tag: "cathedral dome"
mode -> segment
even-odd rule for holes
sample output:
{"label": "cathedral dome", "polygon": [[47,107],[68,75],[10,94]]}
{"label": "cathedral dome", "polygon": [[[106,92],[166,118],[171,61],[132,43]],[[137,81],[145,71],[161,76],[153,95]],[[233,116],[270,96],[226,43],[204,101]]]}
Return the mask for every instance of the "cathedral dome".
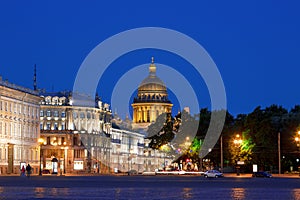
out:
{"label": "cathedral dome", "polygon": [[134,99],[134,103],[151,102],[160,102],[171,103],[168,99],[167,89],[164,83],[160,78],[156,76],[156,67],[154,63],[154,59],[152,57],[152,62],[149,67],[149,74],[141,83],[138,88],[138,94],[136,98]]}

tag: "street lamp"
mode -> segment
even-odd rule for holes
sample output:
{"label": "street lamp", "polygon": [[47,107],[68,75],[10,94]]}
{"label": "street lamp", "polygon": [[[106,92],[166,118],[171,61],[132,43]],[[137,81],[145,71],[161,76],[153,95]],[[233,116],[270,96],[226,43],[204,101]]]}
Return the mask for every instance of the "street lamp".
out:
{"label": "street lamp", "polygon": [[[296,136],[295,139],[296,144],[298,148],[298,152],[300,149],[300,131],[298,131]],[[300,171],[300,167],[298,167],[298,171]],[[300,172],[299,175],[300,177]],[[298,162],[297,161],[297,163],[298,163]]]}
{"label": "street lamp", "polygon": [[242,143],[242,139],[241,139],[239,134],[237,134],[235,139],[234,142],[235,145],[241,145]]}
{"label": "street lamp", "polygon": [[[239,151],[240,149],[239,150],[240,146],[242,143],[243,142],[239,134],[236,134],[234,141],[235,146],[238,148]],[[236,169],[237,167],[237,175],[240,175],[239,170],[240,166],[238,166],[239,162],[239,158],[240,160],[239,155],[240,152],[238,152],[238,159]]]}
{"label": "street lamp", "polygon": [[42,176],[42,168],[41,170],[42,166],[42,149],[41,149],[43,142],[44,144],[44,139],[43,138],[39,138],[38,140],[40,151],[40,164],[39,171],[39,175]]}
{"label": "street lamp", "polygon": [[298,143],[300,140],[300,130],[299,132],[298,130],[297,135],[295,138],[296,143],[297,141],[297,146],[299,146],[299,143]]}

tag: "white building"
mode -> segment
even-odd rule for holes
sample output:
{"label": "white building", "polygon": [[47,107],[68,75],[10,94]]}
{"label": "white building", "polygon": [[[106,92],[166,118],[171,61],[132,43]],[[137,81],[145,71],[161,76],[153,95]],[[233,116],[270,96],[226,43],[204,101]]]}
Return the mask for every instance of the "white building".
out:
{"label": "white building", "polygon": [[[42,94],[42,100],[40,103],[41,108],[40,113],[40,120],[41,138],[43,138],[42,149],[42,168],[47,169],[54,173],[110,173],[109,163],[110,157],[110,138],[108,133],[111,125],[110,121],[111,115],[108,104],[104,104],[98,99],[94,100],[94,106],[92,107],[77,105],[73,105],[72,92],[58,92],[56,93],[48,93]],[[57,166],[53,164],[53,161],[57,161]]]}
{"label": "white building", "polygon": [[20,165],[29,163],[33,168],[33,172],[37,173],[39,169],[39,146],[37,141],[40,136],[39,125],[39,117],[40,109],[39,104],[40,98],[37,91],[32,90],[10,83],[7,81],[3,81],[0,76],[0,170],[1,174],[20,173]]}

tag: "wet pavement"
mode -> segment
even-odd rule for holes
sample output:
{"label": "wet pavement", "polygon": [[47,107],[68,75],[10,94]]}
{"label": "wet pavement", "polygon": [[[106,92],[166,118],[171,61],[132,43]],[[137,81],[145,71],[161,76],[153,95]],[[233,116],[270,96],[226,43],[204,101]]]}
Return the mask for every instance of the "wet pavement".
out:
{"label": "wet pavement", "polygon": [[223,178],[205,178],[201,176],[41,176],[33,176],[29,178],[14,176],[0,176],[0,199],[116,199],[120,200],[131,199],[212,199],[300,199],[300,180],[299,176],[275,176],[272,178],[252,178],[248,175],[235,176],[234,174],[228,175]]}

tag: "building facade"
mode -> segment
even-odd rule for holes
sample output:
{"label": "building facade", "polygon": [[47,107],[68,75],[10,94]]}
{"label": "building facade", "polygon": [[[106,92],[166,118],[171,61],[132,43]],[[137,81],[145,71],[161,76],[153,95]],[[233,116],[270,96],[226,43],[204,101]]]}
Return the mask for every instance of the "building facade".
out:
{"label": "building facade", "polygon": [[40,112],[41,146],[41,165],[42,169],[48,169],[52,173],[64,174],[65,173],[99,173],[104,174],[126,172],[133,170],[140,173],[163,167],[166,162],[171,162],[163,153],[148,147],[148,143],[143,134],[130,130],[126,130],[112,127],[111,114],[108,104],[104,104],[100,101],[96,101],[95,107],[85,107],[72,105],[72,94],[69,92],[59,92],[61,93],[44,94],[40,103],[41,108]]}
{"label": "building facade", "polygon": [[154,58],[152,58],[152,61],[149,67],[149,74],[141,83],[138,88],[138,93],[134,100],[132,104],[133,112],[133,120],[132,127],[137,130],[140,129],[145,131],[152,122],[155,122],[156,118],[163,113],[171,113],[173,104],[171,102],[168,98],[168,94],[166,86],[160,78],[156,76],[156,66],[154,63]]}
{"label": "building facade", "polygon": [[32,90],[4,81],[0,77],[0,174],[7,174],[20,173],[21,165],[30,164],[33,169],[33,173],[38,173],[39,167],[39,146],[37,142],[40,136],[39,125],[39,118],[40,108],[39,106],[40,98],[37,91]]}
{"label": "building facade", "polygon": [[42,140],[41,145],[42,150],[41,152],[42,168],[50,170],[53,173],[110,173],[110,162],[109,164],[111,146],[109,134],[110,130],[110,124],[111,112],[108,104],[104,104],[96,98],[95,107],[77,106],[72,105],[72,92],[58,92],[60,93],[45,94],[41,95],[43,99],[40,103],[41,108],[40,113],[40,122],[41,136]]}

